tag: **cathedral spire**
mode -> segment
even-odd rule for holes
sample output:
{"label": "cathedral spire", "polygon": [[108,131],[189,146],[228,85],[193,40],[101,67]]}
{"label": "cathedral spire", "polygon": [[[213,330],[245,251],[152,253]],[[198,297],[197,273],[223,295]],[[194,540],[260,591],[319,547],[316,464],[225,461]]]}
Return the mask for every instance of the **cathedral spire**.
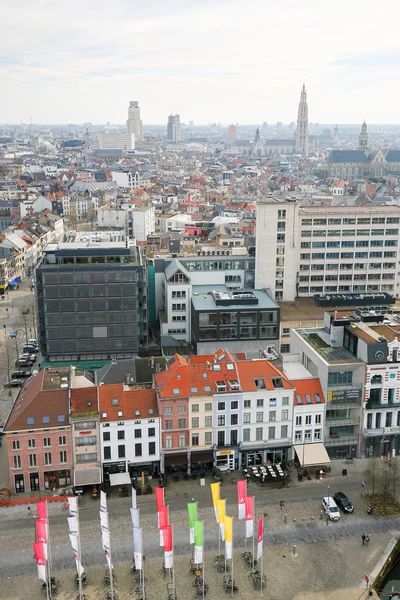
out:
{"label": "cathedral spire", "polygon": [[365,119],[364,119],[359,136],[359,150],[366,151],[368,150],[368,134],[367,125]]}
{"label": "cathedral spire", "polygon": [[296,152],[306,155],[308,154],[308,112],[307,95],[305,85],[303,82],[298,110],[297,126],[296,135]]}

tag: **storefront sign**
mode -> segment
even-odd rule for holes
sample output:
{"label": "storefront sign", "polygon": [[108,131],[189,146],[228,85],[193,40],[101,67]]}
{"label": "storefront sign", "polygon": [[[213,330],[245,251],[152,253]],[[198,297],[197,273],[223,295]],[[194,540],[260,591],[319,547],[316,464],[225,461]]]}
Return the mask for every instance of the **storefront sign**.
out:
{"label": "storefront sign", "polygon": [[400,432],[400,427],[385,427],[384,430],[384,434],[395,434]]}
{"label": "storefront sign", "polygon": [[360,399],[362,394],[362,389],[352,389],[350,390],[340,390],[328,391],[328,401],[334,401],[338,402],[345,401],[351,401]]}
{"label": "storefront sign", "polygon": [[217,455],[221,456],[224,455],[228,455],[232,454],[233,451],[231,450],[223,450],[218,452],[217,451]]}
{"label": "storefront sign", "polygon": [[79,432],[81,436],[82,435],[88,435],[92,433],[92,431],[90,430],[88,431],[81,431]]}

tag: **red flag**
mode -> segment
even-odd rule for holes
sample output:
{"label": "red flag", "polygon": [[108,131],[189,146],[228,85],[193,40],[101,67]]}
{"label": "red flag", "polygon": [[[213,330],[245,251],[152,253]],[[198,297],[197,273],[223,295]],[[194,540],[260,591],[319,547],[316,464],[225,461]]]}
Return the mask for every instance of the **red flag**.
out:
{"label": "red flag", "polygon": [[36,529],[37,541],[47,543],[47,522],[43,520],[39,520],[41,521],[36,521]]}
{"label": "red flag", "polygon": [[254,497],[250,496],[246,496],[245,499],[245,507],[246,529],[246,537],[252,537],[253,535],[253,531],[254,509]]}
{"label": "red flag", "polygon": [[164,546],[164,544],[163,529],[168,526],[169,514],[169,507],[167,506],[161,506],[158,514],[159,518],[160,536],[160,547]]}
{"label": "red flag", "polygon": [[164,544],[164,552],[165,568],[167,569],[172,568],[173,564],[172,538],[172,527],[173,526],[169,525],[163,528],[162,528]]}
{"label": "red flag", "polygon": [[240,519],[244,519],[245,517],[245,498],[247,494],[247,484],[246,480],[238,480],[237,482],[238,504],[238,518]]}
{"label": "red flag", "polygon": [[38,515],[39,520],[47,520],[47,501],[43,500],[43,501],[37,503],[37,507]]}
{"label": "red flag", "polygon": [[160,507],[163,506],[164,506],[164,488],[158,487],[155,488],[156,496],[156,500],[157,512],[160,512]]}
{"label": "red flag", "polygon": [[34,542],[33,546],[36,562],[38,569],[38,578],[46,582],[46,570],[45,555],[45,551],[43,542]]}
{"label": "red flag", "polygon": [[257,559],[261,558],[263,553],[263,518],[262,516],[259,520],[258,525],[258,536],[257,555]]}

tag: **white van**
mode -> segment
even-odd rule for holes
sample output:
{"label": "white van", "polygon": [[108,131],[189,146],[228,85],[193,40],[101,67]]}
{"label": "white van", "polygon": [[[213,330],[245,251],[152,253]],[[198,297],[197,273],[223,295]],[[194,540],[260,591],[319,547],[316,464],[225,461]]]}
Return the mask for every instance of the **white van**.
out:
{"label": "white van", "polygon": [[322,500],[322,504],[326,514],[328,515],[329,519],[333,521],[337,521],[340,517],[340,511],[332,497],[324,497]]}

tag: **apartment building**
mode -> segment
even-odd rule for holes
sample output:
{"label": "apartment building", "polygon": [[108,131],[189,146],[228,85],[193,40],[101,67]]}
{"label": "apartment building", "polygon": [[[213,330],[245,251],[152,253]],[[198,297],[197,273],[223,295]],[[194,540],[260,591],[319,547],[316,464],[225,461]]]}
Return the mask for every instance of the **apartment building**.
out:
{"label": "apartment building", "polygon": [[[310,379],[292,380],[291,382],[296,388],[294,400],[293,421],[293,443],[301,445],[312,443],[320,443],[324,438],[325,416],[325,400],[319,379],[317,378],[308,378]],[[304,450],[301,447],[300,451]]]}
{"label": "apartment building", "polygon": [[400,281],[397,271],[400,207],[388,205],[370,206],[317,206],[303,204],[297,200],[269,198],[257,203],[256,236],[257,240],[256,255],[256,288],[270,287],[275,300],[292,301],[297,297],[310,296],[317,293],[328,294],[338,292],[358,293],[380,291],[385,291],[398,296]]}

